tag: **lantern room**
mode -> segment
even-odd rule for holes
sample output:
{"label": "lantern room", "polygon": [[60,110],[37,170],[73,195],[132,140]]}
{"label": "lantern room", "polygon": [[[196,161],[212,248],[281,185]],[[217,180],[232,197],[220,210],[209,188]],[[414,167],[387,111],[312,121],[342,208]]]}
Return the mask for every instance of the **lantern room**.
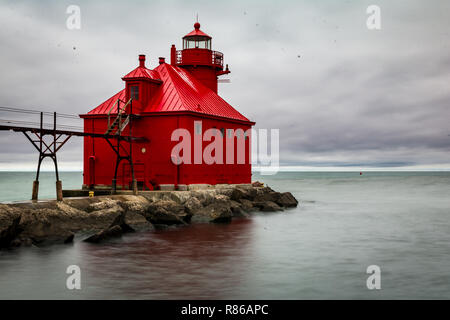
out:
{"label": "lantern room", "polygon": [[211,37],[200,30],[200,23],[196,22],[194,25],[194,29],[195,30],[183,37],[183,49],[206,49],[211,50]]}
{"label": "lantern room", "polygon": [[212,38],[200,29],[200,23],[196,22],[194,25],[194,30],[187,34],[182,39],[182,50],[177,51],[175,45],[172,45],[171,52],[171,64],[188,70],[191,73],[206,86],[216,93],[218,92],[217,77],[221,75],[230,73],[227,65],[224,71],[223,60],[223,55],[221,52],[212,50]]}

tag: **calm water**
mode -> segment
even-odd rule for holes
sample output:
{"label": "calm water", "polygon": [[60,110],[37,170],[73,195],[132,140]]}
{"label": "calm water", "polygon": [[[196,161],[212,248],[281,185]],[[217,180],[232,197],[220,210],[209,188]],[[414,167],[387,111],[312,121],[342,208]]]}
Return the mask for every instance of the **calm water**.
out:
{"label": "calm water", "polygon": [[[83,243],[78,240],[72,245],[32,248],[0,252],[0,299],[33,298],[77,299],[81,298],[218,299],[385,299],[416,298],[435,299],[450,298],[450,173],[379,173],[355,173],[283,173],[270,177],[255,177],[279,191],[290,191],[302,202],[298,208],[280,213],[258,215],[226,225],[197,225],[164,231],[133,234],[111,243],[99,245]],[[0,173],[1,200],[28,199],[33,177],[30,173]],[[66,267],[72,264],[80,265],[82,275],[82,289],[78,291],[66,290]],[[374,264],[381,267],[381,290],[369,291],[366,287],[366,267]],[[64,187],[78,187],[81,182],[81,173],[63,173]],[[46,174],[48,189],[43,192],[49,197],[54,197],[54,177]]]}

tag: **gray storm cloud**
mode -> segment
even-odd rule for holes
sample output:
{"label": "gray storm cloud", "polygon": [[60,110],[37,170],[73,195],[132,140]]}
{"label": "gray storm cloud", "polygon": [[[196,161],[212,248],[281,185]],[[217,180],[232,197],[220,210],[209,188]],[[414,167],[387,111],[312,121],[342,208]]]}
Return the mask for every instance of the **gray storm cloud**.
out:
{"label": "gray storm cloud", "polygon": [[[67,30],[66,25],[66,8],[73,3],[68,1],[0,1],[0,62],[0,105],[73,114],[85,113],[120,90],[123,84],[120,78],[136,66],[138,53],[147,54],[151,68],[157,65],[157,56],[168,56],[171,43],[181,46],[181,37],[190,31],[197,12],[203,30],[213,37],[213,48],[223,52],[232,72],[228,77],[231,84],[220,84],[219,94],[246,116],[257,122],[257,128],[280,128],[280,160],[282,165],[382,167],[415,166],[450,168],[450,89],[450,3],[446,0],[429,3],[422,1],[229,1],[223,2],[201,1],[78,1],[81,11],[81,30]],[[0,169],[34,168],[37,156],[29,143],[19,134],[0,132]],[[82,139],[75,138],[60,153],[62,168],[82,169]],[[380,5],[382,30],[366,29],[366,7],[372,4]],[[18,114],[0,113],[0,119],[17,118]],[[83,122],[75,120],[69,124],[81,126]]]}

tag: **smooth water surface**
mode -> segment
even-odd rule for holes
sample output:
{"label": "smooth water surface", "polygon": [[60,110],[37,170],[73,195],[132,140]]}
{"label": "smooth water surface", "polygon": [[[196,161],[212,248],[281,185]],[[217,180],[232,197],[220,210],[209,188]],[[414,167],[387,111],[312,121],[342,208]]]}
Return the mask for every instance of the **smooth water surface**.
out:
{"label": "smooth water surface", "polygon": [[[254,179],[262,181],[278,191],[291,191],[300,201],[299,207],[279,213],[257,214],[248,219],[238,219],[227,225],[204,224],[166,230],[132,234],[115,241],[99,245],[84,243],[78,237],[73,245],[61,245],[42,248],[25,248],[0,252],[0,299],[36,298],[77,299],[81,298],[215,299],[408,299],[416,298],[435,299],[450,299],[450,173],[403,172],[343,173],[326,172],[322,173],[283,172],[273,176],[254,175]],[[20,173],[14,178],[8,177],[8,191],[2,194],[2,201],[29,199],[28,190],[19,191],[34,178],[32,173]],[[82,290],[66,290],[66,267],[73,264],[80,266],[82,277]],[[378,265],[381,269],[381,290],[368,290],[366,286],[366,270],[369,265]],[[81,173],[65,173],[67,184],[81,184]],[[53,176],[48,174],[47,189],[47,197],[53,197]],[[5,188],[5,173],[0,173],[0,185]]]}

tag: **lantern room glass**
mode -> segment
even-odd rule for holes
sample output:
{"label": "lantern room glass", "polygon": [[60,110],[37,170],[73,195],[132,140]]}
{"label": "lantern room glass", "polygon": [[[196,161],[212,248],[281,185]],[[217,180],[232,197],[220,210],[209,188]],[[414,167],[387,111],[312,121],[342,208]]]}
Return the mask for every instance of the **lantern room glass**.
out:
{"label": "lantern room glass", "polygon": [[186,38],[184,39],[183,40],[183,49],[195,49],[193,48],[206,49],[211,50],[211,39],[207,38]]}

